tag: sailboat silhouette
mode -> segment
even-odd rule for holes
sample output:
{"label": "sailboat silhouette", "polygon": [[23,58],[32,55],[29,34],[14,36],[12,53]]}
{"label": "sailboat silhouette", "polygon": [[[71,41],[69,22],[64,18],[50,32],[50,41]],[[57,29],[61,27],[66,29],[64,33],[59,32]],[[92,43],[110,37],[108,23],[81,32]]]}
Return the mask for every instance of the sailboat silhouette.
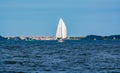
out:
{"label": "sailboat silhouette", "polygon": [[58,25],[56,35],[57,40],[58,38],[58,42],[63,42],[63,41],[67,36],[67,29],[65,24],[62,18],[60,18]]}

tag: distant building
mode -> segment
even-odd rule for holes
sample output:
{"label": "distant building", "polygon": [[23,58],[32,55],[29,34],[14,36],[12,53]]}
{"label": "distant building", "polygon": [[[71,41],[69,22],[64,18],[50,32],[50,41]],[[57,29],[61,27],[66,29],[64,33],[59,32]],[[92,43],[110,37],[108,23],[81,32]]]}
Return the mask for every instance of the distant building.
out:
{"label": "distant building", "polygon": [[24,36],[20,36],[21,41],[22,40],[26,40],[26,37]]}

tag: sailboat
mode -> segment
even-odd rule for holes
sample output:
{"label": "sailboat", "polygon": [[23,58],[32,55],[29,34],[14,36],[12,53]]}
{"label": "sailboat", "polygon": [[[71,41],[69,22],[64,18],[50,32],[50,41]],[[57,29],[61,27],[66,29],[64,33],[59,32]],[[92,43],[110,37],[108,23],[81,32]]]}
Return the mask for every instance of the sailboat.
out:
{"label": "sailboat", "polygon": [[60,18],[57,29],[56,35],[56,39],[58,39],[58,42],[63,42],[63,40],[67,38],[67,31],[66,26],[62,18]]}

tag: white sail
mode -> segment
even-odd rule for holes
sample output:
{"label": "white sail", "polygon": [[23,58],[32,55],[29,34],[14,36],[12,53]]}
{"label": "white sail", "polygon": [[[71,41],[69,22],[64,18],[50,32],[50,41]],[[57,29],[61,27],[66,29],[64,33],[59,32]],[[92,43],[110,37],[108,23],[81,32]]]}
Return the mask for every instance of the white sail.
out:
{"label": "white sail", "polygon": [[61,17],[58,24],[56,35],[56,39],[57,38],[63,39],[67,37],[67,31],[66,26],[63,20],[62,19]]}

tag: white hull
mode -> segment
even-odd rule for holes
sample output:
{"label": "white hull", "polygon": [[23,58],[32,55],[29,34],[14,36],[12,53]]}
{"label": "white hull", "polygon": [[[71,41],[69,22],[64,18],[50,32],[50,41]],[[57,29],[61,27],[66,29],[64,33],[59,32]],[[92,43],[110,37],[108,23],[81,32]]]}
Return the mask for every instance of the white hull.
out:
{"label": "white hull", "polygon": [[65,41],[63,39],[59,39],[58,42],[62,42],[61,43]]}

